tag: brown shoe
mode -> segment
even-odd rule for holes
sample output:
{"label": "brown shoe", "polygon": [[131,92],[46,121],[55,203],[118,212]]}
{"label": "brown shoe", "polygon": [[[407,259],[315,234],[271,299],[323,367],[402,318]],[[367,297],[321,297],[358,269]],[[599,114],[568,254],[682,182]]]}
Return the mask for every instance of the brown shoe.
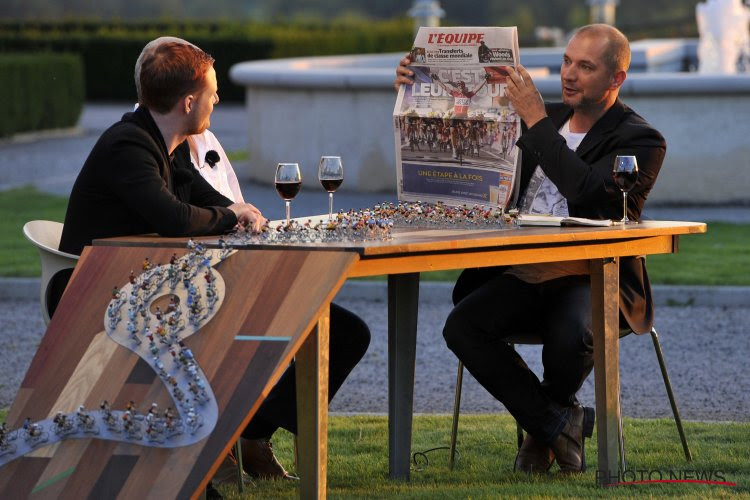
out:
{"label": "brown shoe", "polygon": [[273,452],[273,447],[271,442],[265,439],[249,439],[241,438],[243,468],[252,476],[264,479],[275,479],[298,480],[299,478],[288,473],[276,458]]}
{"label": "brown shoe", "polygon": [[571,473],[584,472],[586,469],[584,439],[592,436],[594,421],[594,409],[592,408],[576,405],[571,408],[571,414],[560,435],[552,442],[551,447],[552,450],[562,473]]}
{"label": "brown shoe", "polygon": [[527,434],[520,449],[519,450],[514,465],[514,470],[529,473],[543,473],[548,471],[554,460],[554,455],[550,447],[542,445],[535,440],[531,434]]}
{"label": "brown shoe", "polygon": [[[224,459],[212,479],[213,485],[230,484],[237,484],[238,472],[238,465],[232,453],[230,451]],[[242,478],[244,486],[254,486],[252,479],[246,472],[242,471]]]}

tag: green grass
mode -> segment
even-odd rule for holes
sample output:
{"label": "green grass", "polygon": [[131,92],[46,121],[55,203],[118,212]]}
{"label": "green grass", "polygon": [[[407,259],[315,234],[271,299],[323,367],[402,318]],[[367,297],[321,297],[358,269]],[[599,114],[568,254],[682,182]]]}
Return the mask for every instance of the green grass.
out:
{"label": "green grass", "polygon": [[[693,462],[686,461],[672,420],[625,419],[624,427],[629,475],[624,475],[624,481],[634,481],[632,476],[657,479],[659,470],[668,480],[670,471],[678,477],[696,478],[696,472],[719,474],[724,478],[713,476],[713,480],[734,483],[738,486],[723,486],[700,484],[646,484],[600,488],[595,486],[597,459],[596,434],[586,442],[588,472],[577,476],[563,477],[556,474],[556,465],[548,475],[532,476],[512,472],[512,465],[516,454],[515,423],[509,415],[465,415],[461,417],[458,443],[459,457],[453,470],[449,470],[450,415],[415,416],[413,426],[412,453],[443,447],[425,453],[427,460],[420,459],[417,466],[412,462],[410,482],[388,480],[388,451],[387,416],[331,416],[329,424],[328,497],[333,499],[372,498],[444,499],[465,498],[600,498],[750,498],[750,461],[746,452],[750,441],[750,423],[685,422],[685,429],[693,456]],[[254,499],[299,498],[296,483],[277,481],[257,481],[240,496],[234,485],[223,485],[218,487],[226,499]],[[279,430],[274,436],[274,449],[279,460],[293,473],[294,467],[292,434]],[[0,421],[4,421],[7,410],[0,410]]]}
{"label": "green grass", "polygon": [[[452,472],[449,468],[449,453],[446,448],[427,453],[428,465],[412,466],[410,482],[388,480],[388,452],[387,419],[383,416],[363,416],[331,417],[329,437],[328,498],[406,498],[425,499],[534,497],[539,498],[575,497],[582,498],[617,497],[750,498],[750,462],[747,458],[750,430],[750,423],[686,423],[686,431],[694,456],[693,463],[686,462],[672,420],[625,420],[625,429],[628,469],[640,475],[642,471],[662,471],[666,480],[670,470],[679,475],[693,471],[713,471],[723,474],[723,481],[737,483],[736,487],[693,484],[657,484],[621,486],[603,489],[595,486],[596,454],[596,435],[586,443],[588,472],[576,477],[561,477],[553,472],[548,475],[531,477],[511,471],[516,451],[514,421],[508,415],[462,415],[459,436],[460,458]],[[414,420],[412,453],[449,445],[450,416],[417,416]],[[231,484],[220,486],[225,498],[297,498],[298,488],[292,483],[275,481],[260,481],[241,496]],[[274,436],[274,447],[281,462],[294,470],[291,434],[281,431]],[[633,481],[629,475],[624,480]]]}
{"label": "green grass", "polygon": [[726,285],[747,286],[750,281],[750,225],[712,222],[708,226],[708,233],[701,235],[692,235],[684,236],[679,239],[679,252],[675,255],[653,255],[648,257],[648,271],[653,282],[661,284],[700,285]]}
{"label": "green grass", "polygon": [[248,161],[250,156],[248,150],[237,150],[235,151],[227,151],[225,152],[229,161],[233,163],[242,162]]}
{"label": "green grass", "polygon": [[41,219],[63,222],[68,198],[41,193],[30,186],[16,189],[0,192],[0,240],[2,244],[0,248],[0,276],[27,277],[41,276],[38,251],[23,235],[22,229],[24,224],[30,220]]}
{"label": "green grass", "polygon": [[[653,255],[648,258],[649,273],[654,284],[700,285],[725,285],[750,286],[750,273],[744,271],[750,268],[750,247],[748,243],[750,232],[750,224],[737,224],[709,222],[708,234],[702,235],[689,235],[679,238],[680,250],[676,255]],[[4,214],[0,222],[0,238],[3,243],[0,249],[0,276],[31,277],[40,276],[39,259],[36,250],[23,236],[22,227],[25,222],[35,219],[64,220],[67,198],[42,193],[30,187],[0,192],[0,213]],[[440,271],[421,274],[424,281],[455,281],[459,271]],[[235,159],[240,158],[240,152],[235,154]]]}

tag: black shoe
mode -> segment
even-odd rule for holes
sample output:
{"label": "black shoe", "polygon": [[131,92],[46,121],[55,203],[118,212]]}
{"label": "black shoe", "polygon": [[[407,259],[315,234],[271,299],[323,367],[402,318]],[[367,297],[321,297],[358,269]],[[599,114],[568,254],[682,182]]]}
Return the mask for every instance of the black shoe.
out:
{"label": "black shoe", "polygon": [[571,414],[561,433],[550,445],[562,473],[572,473],[585,472],[586,468],[585,457],[585,439],[592,436],[595,417],[593,408],[576,405],[571,408]]}
{"label": "black shoe", "polygon": [[206,500],[223,500],[223,496],[221,494],[214,486],[210,480],[207,486],[205,494]]}

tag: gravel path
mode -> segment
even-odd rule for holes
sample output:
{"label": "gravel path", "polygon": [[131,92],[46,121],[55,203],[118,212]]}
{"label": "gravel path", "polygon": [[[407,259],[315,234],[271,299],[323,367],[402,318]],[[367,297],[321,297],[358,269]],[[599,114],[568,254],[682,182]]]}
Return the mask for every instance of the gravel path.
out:
{"label": "gravel path", "polygon": [[[693,420],[732,421],[750,421],[750,376],[746,361],[750,358],[749,328],[750,308],[690,307],[663,307],[656,310],[656,323],[677,401],[683,418]],[[415,395],[415,411],[427,413],[451,413],[452,409],[456,372],[456,358],[445,346],[441,333],[443,322],[449,311],[448,304],[421,301],[419,313]],[[386,313],[385,300],[374,304],[366,300],[337,300],[337,302],[361,315],[372,329],[373,341],[364,359],[355,369],[332,403],[330,411],[387,413],[387,360],[386,323],[382,320]],[[620,362],[623,413],[627,416],[655,418],[672,416],[650,337],[630,335],[621,341]],[[462,411],[481,413],[505,411],[467,372],[463,382]],[[539,375],[541,371],[541,346],[519,346],[519,350],[529,366]],[[586,380],[578,398],[589,406],[594,404],[593,374]],[[373,379],[383,383],[372,384]]]}
{"label": "gravel path", "polygon": [[[682,417],[689,420],[750,421],[750,372],[747,367],[750,351],[749,335],[750,308],[692,307],[662,307],[657,309],[656,321]],[[372,331],[373,341],[364,359],[355,369],[330,406],[332,412],[387,413],[387,314],[385,292],[380,300],[340,297],[335,301],[365,318]],[[445,346],[441,333],[443,321],[449,311],[447,302],[427,297],[420,301],[414,412],[425,413],[451,413],[457,360]],[[0,398],[0,408],[9,406],[42,337],[44,326],[39,314],[37,300],[5,300],[0,305]],[[632,417],[669,417],[671,413],[650,338],[631,335],[621,341],[621,384],[624,415]],[[469,413],[491,413],[505,411],[468,373],[464,380],[462,411]],[[532,368],[540,374],[540,347],[520,345],[519,350]],[[589,377],[578,396],[585,404],[594,404],[593,377]]]}

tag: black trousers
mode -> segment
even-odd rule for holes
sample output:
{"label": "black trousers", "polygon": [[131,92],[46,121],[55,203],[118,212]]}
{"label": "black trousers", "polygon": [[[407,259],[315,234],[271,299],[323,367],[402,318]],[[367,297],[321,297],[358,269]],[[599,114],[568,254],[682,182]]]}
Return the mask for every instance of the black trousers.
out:
{"label": "black trousers", "polygon": [[[542,443],[550,443],[558,436],[568,419],[571,407],[576,401],[576,394],[593,367],[593,336],[591,326],[590,280],[588,276],[569,276],[537,284],[530,284],[509,275],[497,274],[471,291],[466,290],[446,320],[443,334],[447,344],[478,382],[503,404],[525,430]],[[544,370],[542,383],[506,339],[509,334],[539,334],[543,341],[542,359]]]}
{"label": "black trousers", "polygon": [[[330,309],[329,360],[329,379],[328,396],[330,402],[349,374],[366,352],[370,341],[370,332],[363,320],[353,313],[337,305],[332,303]],[[293,362],[279,380],[241,435],[248,439],[269,438],[280,427],[297,434],[296,390],[295,366]]]}

